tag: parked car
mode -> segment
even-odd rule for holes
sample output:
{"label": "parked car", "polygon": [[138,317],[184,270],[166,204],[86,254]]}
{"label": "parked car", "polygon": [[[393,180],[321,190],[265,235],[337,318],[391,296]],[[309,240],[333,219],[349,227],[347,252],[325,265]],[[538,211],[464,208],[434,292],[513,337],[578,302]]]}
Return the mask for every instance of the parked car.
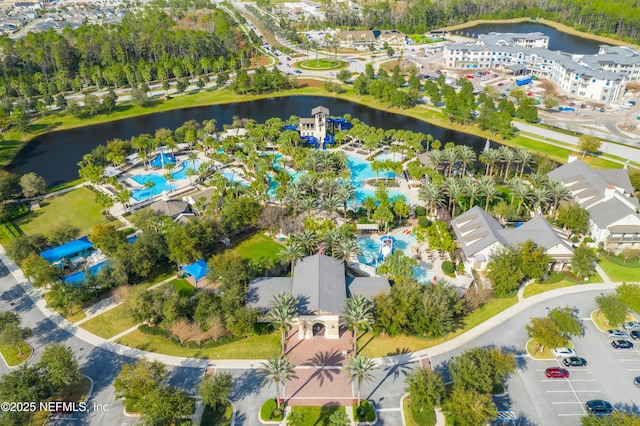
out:
{"label": "parked car", "polygon": [[605,112],[605,108],[600,108],[599,112]]}
{"label": "parked car", "polygon": [[613,411],[613,407],[608,401],[600,400],[590,400],[585,403],[586,408],[590,413],[597,414],[609,414]]}
{"label": "parked car", "polygon": [[578,357],[571,357],[563,359],[563,364],[568,367],[576,367],[587,366],[587,362],[584,358]]}
{"label": "parked car", "polygon": [[634,321],[630,321],[632,322],[626,322],[622,325],[624,329],[629,331],[634,330],[640,330],[640,322]]}
{"label": "parked car", "polygon": [[505,83],[501,82],[500,83],[499,82],[497,86],[500,87],[504,86],[504,84]]}
{"label": "parked car", "polygon": [[629,337],[628,333],[626,331],[615,329],[611,329],[607,331],[607,336],[610,338],[621,339],[625,339]]}
{"label": "parked car", "polygon": [[557,367],[553,367],[545,369],[545,374],[547,378],[568,378],[569,376],[569,371],[563,368]]}
{"label": "parked car", "polygon": [[625,340],[615,340],[611,342],[612,347],[618,349],[630,349],[634,346],[632,342]]}
{"label": "parked car", "polygon": [[472,75],[466,75],[466,78],[469,79],[474,79],[474,76]]}
{"label": "parked car", "polygon": [[630,335],[633,340],[637,340],[640,339],[640,331],[638,330],[633,330],[635,331],[631,331]]}
{"label": "parked car", "polygon": [[640,376],[638,376],[634,378],[634,385],[639,388],[640,388]]}
{"label": "parked car", "polygon": [[629,101],[627,101],[630,105],[635,106],[636,104],[636,102],[631,100]]}
{"label": "parked car", "polygon": [[572,357],[576,356],[576,352],[572,349],[567,348],[563,347],[561,347],[553,350],[552,349],[552,354],[556,357],[560,357],[564,358],[568,357]]}
{"label": "parked car", "polygon": [[581,103],[580,108],[584,109],[588,106],[586,104],[582,104]]}
{"label": "parked car", "polygon": [[296,69],[295,71],[294,69],[294,73],[298,74],[302,74],[302,71]]}

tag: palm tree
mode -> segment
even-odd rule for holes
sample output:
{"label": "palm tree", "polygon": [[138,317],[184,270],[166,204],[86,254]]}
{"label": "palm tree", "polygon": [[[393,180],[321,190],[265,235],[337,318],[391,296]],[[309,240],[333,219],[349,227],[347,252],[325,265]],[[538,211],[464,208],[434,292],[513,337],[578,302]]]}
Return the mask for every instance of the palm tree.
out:
{"label": "palm tree", "polygon": [[336,253],[336,245],[343,239],[340,231],[337,227],[329,230],[323,235],[323,242],[325,245],[325,253],[329,253],[335,257]]}
{"label": "palm tree", "polygon": [[554,179],[550,179],[547,184],[548,189],[550,194],[553,200],[552,208],[550,213],[553,215],[558,207],[558,204],[561,199],[565,199],[569,197],[571,193],[567,187],[559,181]]}
{"label": "palm tree", "polygon": [[464,194],[470,198],[469,203],[469,210],[475,205],[474,202],[477,197],[481,194],[481,187],[469,176],[464,176],[462,180],[462,184],[464,189]]}
{"label": "palm tree", "polygon": [[313,197],[309,196],[308,196],[299,201],[299,209],[309,217],[311,213],[317,206],[317,199]]}
{"label": "palm tree", "polygon": [[454,147],[444,148],[443,155],[443,160],[448,164],[447,173],[447,177],[450,177],[452,173],[454,165],[459,160],[458,150]]}
{"label": "palm tree", "polygon": [[365,356],[359,355],[355,355],[347,360],[347,364],[344,366],[344,370],[348,376],[351,382],[357,381],[357,387],[358,391],[357,396],[357,404],[360,405],[361,395],[361,386],[364,380],[371,381],[375,378],[372,372],[376,367],[375,361]]}
{"label": "palm tree", "polygon": [[336,249],[336,255],[340,256],[343,260],[346,266],[349,260],[352,256],[356,256],[362,253],[362,248],[358,244],[356,239],[350,238],[348,239],[342,239],[338,241]]}
{"label": "palm tree", "polygon": [[155,182],[151,181],[148,181],[144,183],[144,187],[149,189],[149,197],[153,196],[152,195],[152,189],[155,185]]}
{"label": "palm tree", "polygon": [[527,176],[527,180],[535,187],[540,187],[547,186],[548,181],[548,177],[546,175],[537,173],[532,173]]}
{"label": "palm tree", "polygon": [[334,213],[337,212],[340,206],[341,202],[336,195],[329,195],[331,196],[324,197],[322,201],[322,208],[328,213],[330,218],[333,217]]}
{"label": "palm tree", "polygon": [[123,205],[123,209],[126,211],[127,204],[132,195],[131,191],[125,188],[117,193],[116,196],[117,201],[121,203]]}
{"label": "palm tree", "polygon": [[449,197],[449,202],[448,207],[451,211],[452,217],[455,217],[456,207],[457,202],[458,204],[458,198],[464,193],[464,189],[459,180],[452,178],[448,178],[445,182],[444,186]]}
{"label": "palm tree", "polygon": [[421,188],[418,194],[419,200],[425,202],[425,206],[430,213],[430,217],[436,217],[436,209],[444,204],[444,195],[442,191],[442,186],[432,181],[430,181]]}
{"label": "palm tree", "polygon": [[305,229],[291,237],[292,240],[297,242],[301,246],[303,251],[305,255],[309,255],[316,251],[318,243],[318,238],[315,232]]}
{"label": "palm tree", "polygon": [[286,351],[286,337],[287,333],[292,327],[291,323],[297,315],[296,301],[292,295],[288,293],[281,293],[274,296],[270,304],[270,308],[267,314],[267,320],[277,326],[281,333],[281,356],[284,356]]}
{"label": "palm tree", "polygon": [[264,379],[263,383],[271,383],[275,384],[276,390],[276,397],[277,409],[281,410],[280,398],[281,400],[280,385],[284,386],[287,382],[296,377],[293,364],[290,363],[286,357],[280,356],[274,356],[274,358],[262,363],[258,370],[258,374],[262,376]]}
{"label": "palm tree", "polygon": [[460,161],[462,161],[462,172],[463,176],[466,173],[467,165],[473,163],[476,159],[476,155],[474,151],[468,146],[462,145],[457,146],[458,154]]}
{"label": "palm tree", "polygon": [[519,201],[517,209],[517,213],[519,214],[521,209],[522,204],[528,199],[531,191],[531,188],[520,179],[515,177],[510,179],[508,183],[512,193],[511,205],[512,207],[516,196],[518,197]]}
{"label": "palm tree", "polygon": [[530,165],[534,162],[534,157],[527,149],[522,147],[516,148],[516,153],[518,160],[520,164],[520,177],[522,177],[525,168]]}
{"label": "palm tree", "polygon": [[486,176],[493,176],[493,171],[495,166],[501,159],[501,152],[497,149],[490,148],[482,153],[479,158],[482,162],[486,164],[486,168],[485,173]]}
{"label": "palm tree", "polygon": [[356,188],[352,183],[348,182],[343,182],[337,189],[336,195],[343,205],[343,217],[346,218],[347,207],[349,202],[355,198],[356,194]]}
{"label": "palm tree", "polygon": [[190,152],[188,155],[187,160],[192,162],[193,169],[196,169],[196,161],[198,158],[198,153],[196,152]]}
{"label": "palm tree", "polygon": [[487,176],[481,178],[478,184],[481,193],[485,198],[485,211],[487,211],[490,203],[495,200],[499,192],[495,185],[495,181]]}
{"label": "palm tree", "polygon": [[544,187],[534,188],[532,192],[532,197],[534,201],[533,212],[537,215],[541,215],[543,210],[542,205],[548,202],[551,198],[550,191]]}
{"label": "palm tree", "polygon": [[376,205],[376,200],[373,196],[368,196],[362,200],[362,207],[364,207],[367,212],[367,219],[371,219],[371,212],[375,209]]}
{"label": "palm tree", "polygon": [[278,254],[279,259],[283,262],[287,261],[286,262],[290,263],[292,276],[293,276],[294,266],[296,261],[304,257],[305,253],[303,248],[301,244],[295,240],[291,240],[287,245],[283,246]]}
{"label": "palm tree", "polygon": [[287,187],[286,192],[285,199],[292,205],[293,209],[294,218],[296,218],[298,213],[298,207],[301,200],[303,199],[304,193],[300,185],[296,183],[293,183]]}
{"label": "palm tree", "polygon": [[433,149],[433,150],[429,152],[429,156],[435,170],[437,171],[441,162],[442,162],[443,158],[443,153],[441,150],[437,149]]}
{"label": "palm tree", "polygon": [[361,295],[356,295],[346,300],[345,308],[340,319],[342,324],[348,327],[352,328],[353,338],[353,350],[354,356],[357,352],[357,341],[359,329],[368,330],[373,322],[372,303],[369,299]]}
{"label": "palm tree", "polygon": [[510,148],[506,146],[501,146],[499,149],[502,159],[505,163],[505,168],[504,179],[506,180],[509,173],[511,164],[515,161],[516,157],[515,151]]}

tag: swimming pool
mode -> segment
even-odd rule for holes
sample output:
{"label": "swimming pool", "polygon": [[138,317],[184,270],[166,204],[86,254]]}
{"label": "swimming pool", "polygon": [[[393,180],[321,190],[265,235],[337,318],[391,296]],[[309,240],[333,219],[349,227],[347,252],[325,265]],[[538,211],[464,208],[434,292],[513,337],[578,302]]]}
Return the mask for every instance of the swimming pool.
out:
{"label": "swimming pool", "polygon": [[[142,188],[132,191],[132,197],[137,201],[142,201],[154,196],[161,194],[166,191],[170,192],[183,185],[173,182],[168,182],[160,172],[150,173],[137,175],[132,177],[135,182],[143,186],[148,182],[153,182],[154,185],[150,188]],[[184,161],[180,164],[179,169],[171,173],[173,181],[177,181],[187,178],[187,171],[190,169],[196,171],[201,163],[200,159],[193,161]]]}
{"label": "swimming pool", "polygon": [[[375,238],[371,237],[362,237],[357,239],[357,243],[360,247],[361,253],[358,257],[358,262],[371,266],[377,266],[382,260],[380,253],[381,242],[379,237]],[[392,235],[396,240],[394,244],[394,250],[402,250],[406,256],[412,256],[412,247],[417,247],[418,243],[414,234],[406,234],[401,231]],[[427,284],[432,283],[435,276],[434,271],[426,268],[424,264],[420,264],[413,268],[413,278],[418,282],[422,284]]]}
{"label": "swimming pool", "polygon": [[393,178],[397,177],[392,171],[381,170],[377,173],[372,170],[371,166],[371,162],[359,157],[348,155],[346,157],[348,165],[351,170],[352,180],[354,184],[363,185],[365,180],[375,178],[382,178],[384,177]]}

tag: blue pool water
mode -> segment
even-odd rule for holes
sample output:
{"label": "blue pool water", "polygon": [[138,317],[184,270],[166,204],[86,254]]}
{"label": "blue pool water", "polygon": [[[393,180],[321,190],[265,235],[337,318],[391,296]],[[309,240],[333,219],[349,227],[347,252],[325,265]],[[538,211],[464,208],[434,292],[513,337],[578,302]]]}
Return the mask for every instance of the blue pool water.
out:
{"label": "blue pool water", "polygon": [[348,165],[351,170],[352,178],[352,182],[362,185],[362,181],[369,179],[378,177],[382,178],[384,177],[395,178],[395,174],[389,171],[381,170],[377,174],[372,170],[370,162],[362,158],[348,155],[347,158]]}
{"label": "blue pool water", "polygon": [[[176,188],[176,184],[168,181],[164,178],[162,172],[137,175],[131,178],[140,185],[144,185],[148,182],[153,182],[154,186],[150,188],[141,188],[133,191],[132,196],[136,201],[142,201],[154,196],[161,194],[166,191],[169,192]],[[197,170],[202,161],[197,160],[193,161],[184,161],[180,164],[179,169],[173,172],[172,173],[173,180],[179,180],[187,178],[187,169]]]}
{"label": "blue pool water", "polygon": [[240,184],[243,186],[247,187],[248,185],[247,181],[241,176],[235,172],[229,169],[223,169],[220,173],[224,178],[232,182],[235,182]]}
{"label": "blue pool water", "polygon": [[[356,240],[361,249],[361,253],[358,257],[359,262],[372,266],[376,266],[377,261],[381,261],[380,257],[380,241],[379,237],[363,237]],[[412,256],[411,247],[416,247],[418,244],[413,234],[408,235],[401,232],[398,232],[392,236],[396,239],[394,246],[394,250],[402,250],[406,256]],[[421,266],[416,266],[413,270],[413,276],[415,280],[422,284],[428,284],[433,282],[434,272]]]}
{"label": "blue pool water", "polygon": [[86,280],[86,274],[88,273],[94,277],[103,267],[108,266],[108,261],[104,261],[92,266],[86,270],[78,271],[74,273],[62,278],[61,280],[64,284],[74,286],[79,286],[83,284]]}

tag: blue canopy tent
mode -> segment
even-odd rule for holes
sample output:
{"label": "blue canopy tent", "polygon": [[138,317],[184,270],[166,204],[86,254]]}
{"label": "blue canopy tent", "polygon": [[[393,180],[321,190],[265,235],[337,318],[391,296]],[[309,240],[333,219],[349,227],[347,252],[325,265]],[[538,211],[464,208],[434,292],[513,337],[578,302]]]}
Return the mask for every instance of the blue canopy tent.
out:
{"label": "blue canopy tent", "polygon": [[42,251],[40,255],[49,262],[53,263],[63,258],[72,256],[85,250],[93,248],[93,244],[89,241],[87,236],[82,237],[82,238],[66,243],[54,248]]}
{"label": "blue canopy tent", "polygon": [[85,282],[87,277],[87,273],[94,277],[101,269],[109,265],[107,261],[103,261],[87,269],[82,271],[78,271],[74,273],[62,278],[61,280],[65,285],[80,286]]}
{"label": "blue canopy tent", "polygon": [[165,164],[176,164],[177,161],[175,156],[171,154],[161,153],[160,153],[150,162],[151,166],[155,168],[163,168]]}
{"label": "blue canopy tent", "polygon": [[182,268],[183,271],[186,272],[193,277],[196,283],[207,275],[208,271],[207,263],[202,259],[197,261]]}

